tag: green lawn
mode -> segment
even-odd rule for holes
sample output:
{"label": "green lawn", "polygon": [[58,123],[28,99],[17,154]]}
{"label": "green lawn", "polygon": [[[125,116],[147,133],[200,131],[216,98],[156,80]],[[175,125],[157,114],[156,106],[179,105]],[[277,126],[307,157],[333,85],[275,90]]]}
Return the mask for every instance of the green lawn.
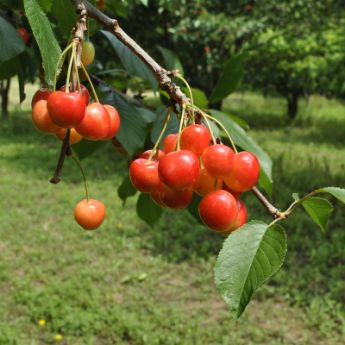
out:
{"label": "green lawn", "polygon": [[[87,232],[80,229],[73,219],[72,213],[74,206],[83,196],[83,187],[78,169],[71,160],[65,166],[62,183],[52,186],[48,181],[55,167],[60,144],[54,137],[38,133],[31,124],[27,102],[23,110],[13,107],[10,121],[0,128],[0,345],[26,345],[56,343],[58,334],[62,336],[61,344],[78,345],[92,344],[203,345],[293,345],[343,344],[345,333],[343,272],[344,274],[345,207],[335,202],[336,208],[329,225],[329,232],[324,236],[300,209],[286,222],[289,244],[285,267],[255,297],[240,320],[236,321],[231,318],[227,308],[217,293],[213,281],[213,266],[223,239],[195,223],[190,214],[168,212],[155,228],[149,228],[135,216],[135,200],[130,198],[124,208],[115,191],[126,168],[126,162],[118,156],[110,145],[83,161],[89,181],[91,195],[104,201],[108,212],[106,221],[99,231]],[[284,102],[279,99],[265,99],[254,94],[237,95],[227,99],[224,108],[244,118],[251,126],[251,133],[273,158],[275,183],[273,199],[282,209],[290,203],[292,192],[304,193],[318,186],[345,185],[345,107],[336,102],[314,97],[307,103],[302,101],[300,117],[292,124],[286,124]],[[256,200],[250,196],[246,198],[250,218],[269,219]],[[45,320],[45,326],[38,326],[38,320]]]}

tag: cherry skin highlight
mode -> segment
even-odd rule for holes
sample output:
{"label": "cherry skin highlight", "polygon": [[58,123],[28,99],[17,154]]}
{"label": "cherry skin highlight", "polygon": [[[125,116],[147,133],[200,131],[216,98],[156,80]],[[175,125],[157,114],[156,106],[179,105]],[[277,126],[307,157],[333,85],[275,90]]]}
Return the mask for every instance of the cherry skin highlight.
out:
{"label": "cherry skin highlight", "polygon": [[163,150],[165,154],[167,154],[171,152],[176,151],[177,144],[178,140],[178,134],[170,134],[166,136],[163,142]]}
{"label": "cherry skin highlight", "polygon": [[57,125],[64,128],[70,128],[75,127],[80,124],[83,120],[85,115],[85,110],[86,106],[85,99],[84,95],[77,92],[70,92],[56,91],[52,92],[47,101],[48,109],[49,114],[53,122]]}
{"label": "cherry skin highlight", "polygon": [[116,108],[110,105],[104,105],[104,107],[107,111],[109,116],[110,122],[108,133],[106,137],[105,136],[105,140],[109,140],[113,138],[118,132],[120,127],[120,116]]}
{"label": "cherry skin highlight", "polygon": [[88,200],[84,199],[79,202],[76,206],[74,210],[74,215],[75,219],[80,226],[87,230],[93,230],[98,228],[102,223],[105,217],[106,209],[103,203],[97,200],[93,199]]}
{"label": "cherry skin highlight", "polygon": [[129,169],[131,181],[135,188],[142,192],[151,192],[159,188],[160,182],[158,171],[158,161],[149,161],[144,158],[138,158],[133,161],[130,165]]}
{"label": "cherry skin highlight", "polygon": [[232,167],[232,163],[234,154],[233,150],[227,146],[222,144],[216,144],[207,147],[203,152],[202,157],[202,161],[205,168],[211,176],[215,178],[227,176],[230,172]]}
{"label": "cherry skin highlight", "polygon": [[234,156],[231,172],[224,178],[224,180],[227,186],[232,190],[236,192],[243,192],[251,190],[257,183],[259,177],[260,171],[260,167],[259,162],[255,155],[249,152],[244,151],[236,154]]}
{"label": "cherry skin highlight", "polygon": [[109,132],[110,124],[110,118],[108,113],[105,107],[99,103],[90,103],[86,108],[85,112],[85,116],[81,124],[76,127],[77,132],[85,138],[91,140],[100,140],[104,139],[108,136]]}
{"label": "cherry skin highlight", "polygon": [[201,201],[199,205],[199,214],[203,222],[210,228],[218,232],[222,232],[230,230],[235,222],[237,218],[238,213],[237,202],[235,198],[228,192],[224,190],[217,190],[206,195]]}
{"label": "cherry skin highlight", "polygon": [[32,120],[37,129],[43,132],[55,134],[56,133],[60,130],[60,127],[53,123],[49,115],[47,105],[47,101],[42,99],[43,100],[36,101],[32,109]]}
{"label": "cherry skin highlight", "polygon": [[215,190],[221,189],[223,185],[223,180],[221,179],[216,179],[211,176],[204,167],[200,171],[199,177],[193,186],[193,190],[198,194],[202,196],[203,196]]}
{"label": "cherry skin highlight", "polygon": [[205,126],[198,124],[193,124],[183,129],[180,141],[181,149],[185,150],[189,150],[193,152],[198,156],[199,156],[203,153],[204,149],[210,145],[211,138],[209,130]]}
{"label": "cherry skin highlight", "polygon": [[185,150],[180,150],[166,154],[159,162],[158,170],[161,181],[169,187],[177,190],[192,187],[198,178],[200,171],[199,161],[197,156],[193,152]]}

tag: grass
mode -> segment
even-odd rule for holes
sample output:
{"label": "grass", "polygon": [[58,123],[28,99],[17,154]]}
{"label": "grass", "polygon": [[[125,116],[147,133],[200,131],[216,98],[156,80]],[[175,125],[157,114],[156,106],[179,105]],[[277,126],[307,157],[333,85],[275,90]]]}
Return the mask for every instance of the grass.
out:
{"label": "grass", "polygon": [[[129,199],[124,208],[117,196],[116,189],[126,168],[126,162],[115,154],[110,145],[82,162],[89,178],[91,195],[104,201],[108,209],[107,219],[99,232],[85,232],[75,224],[72,214],[73,207],[83,196],[83,187],[78,169],[71,160],[67,162],[61,184],[54,186],[48,183],[58,157],[59,143],[54,137],[41,134],[32,128],[27,102],[22,109],[13,107],[10,122],[1,125],[0,152],[0,345],[26,345],[59,343],[77,345],[81,344],[214,345],[226,344],[285,345],[343,344],[344,331],[344,285],[343,281],[345,233],[343,227],[345,220],[344,206],[338,204],[329,225],[329,232],[324,236],[302,211],[297,211],[286,224],[289,239],[289,250],[284,268],[255,297],[240,320],[234,321],[215,289],[213,281],[213,267],[217,253],[221,246],[221,239],[196,223],[187,213],[168,212],[156,227],[149,228],[135,216],[135,198]],[[309,103],[301,102],[301,114],[295,123],[287,125],[284,116],[284,102],[279,99],[265,99],[253,94],[231,96],[224,105],[225,109],[244,118],[251,126],[251,133],[271,155],[275,163],[274,171],[275,183],[273,199],[282,208],[291,202],[291,193],[297,191],[302,194],[318,186],[345,185],[344,106],[314,96]],[[269,219],[255,199],[247,196],[250,218]],[[39,320],[45,320],[45,326],[39,326]]]}

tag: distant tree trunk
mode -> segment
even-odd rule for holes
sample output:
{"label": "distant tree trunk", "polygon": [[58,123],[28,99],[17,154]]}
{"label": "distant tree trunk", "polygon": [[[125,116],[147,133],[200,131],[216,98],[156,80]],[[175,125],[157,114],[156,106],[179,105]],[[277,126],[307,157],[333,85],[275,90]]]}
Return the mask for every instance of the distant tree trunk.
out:
{"label": "distant tree trunk", "polygon": [[289,119],[293,119],[297,116],[298,110],[298,103],[299,93],[295,92],[293,92],[287,96],[288,105],[287,103],[288,109],[288,116],[291,118]]}
{"label": "distant tree trunk", "polygon": [[7,120],[8,118],[8,109],[9,93],[10,83],[10,79],[6,79],[8,80],[2,80],[0,81],[0,85],[1,105],[2,120]]}

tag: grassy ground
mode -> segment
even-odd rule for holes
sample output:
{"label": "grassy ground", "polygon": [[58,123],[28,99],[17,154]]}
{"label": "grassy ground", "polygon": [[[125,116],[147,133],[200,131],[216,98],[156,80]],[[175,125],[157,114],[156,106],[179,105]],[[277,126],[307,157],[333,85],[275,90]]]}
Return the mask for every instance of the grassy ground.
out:
{"label": "grassy ground", "polygon": [[[108,209],[107,219],[101,230],[96,232],[84,232],[73,222],[72,209],[83,193],[79,172],[72,162],[67,162],[62,184],[54,186],[47,183],[58,157],[59,144],[54,137],[42,135],[33,129],[26,103],[23,110],[13,109],[10,122],[1,125],[0,150],[0,345],[51,344],[62,338],[60,343],[69,345],[100,344],[229,345],[344,344],[344,286],[342,275],[344,271],[345,215],[344,207],[338,203],[329,226],[329,232],[323,236],[302,211],[298,211],[287,223],[289,250],[285,266],[267,286],[260,290],[239,321],[234,321],[215,290],[213,279],[213,265],[222,240],[199,225],[186,213],[168,213],[154,229],[149,228],[135,217],[135,200],[129,200],[123,209],[115,192],[126,166],[110,146],[84,161],[93,196],[104,201]],[[251,133],[272,156],[275,163],[274,173],[276,182],[273,199],[282,207],[290,203],[292,192],[305,192],[317,186],[345,185],[344,167],[345,163],[345,107],[336,102],[329,102],[319,98],[301,104],[301,116],[294,124],[285,125],[284,104],[280,99],[264,99],[255,95],[236,95],[228,99],[224,107],[232,112],[245,118],[252,127]],[[251,218],[268,219],[255,200],[247,197]],[[40,319],[45,320],[45,326],[37,325]]]}

